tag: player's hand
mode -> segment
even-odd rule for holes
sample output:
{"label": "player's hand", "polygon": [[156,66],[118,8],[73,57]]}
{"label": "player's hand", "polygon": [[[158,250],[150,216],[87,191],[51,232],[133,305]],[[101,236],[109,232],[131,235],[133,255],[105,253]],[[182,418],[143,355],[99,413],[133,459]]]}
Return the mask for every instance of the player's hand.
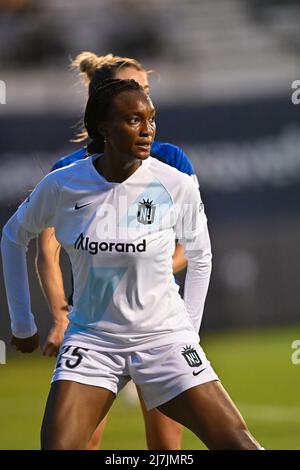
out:
{"label": "player's hand", "polygon": [[68,320],[66,319],[65,321],[58,324],[54,324],[51,329],[49,333],[45,343],[43,347],[43,355],[50,357],[57,356],[60,347],[63,341],[65,331],[68,325]]}
{"label": "player's hand", "polygon": [[36,333],[32,336],[27,338],[18,338],[12,335],[11,344],[15,346],[17,350],[22,352],[23,353],[30,353],[37,349],[39,346],[39,337],[38,333]]}

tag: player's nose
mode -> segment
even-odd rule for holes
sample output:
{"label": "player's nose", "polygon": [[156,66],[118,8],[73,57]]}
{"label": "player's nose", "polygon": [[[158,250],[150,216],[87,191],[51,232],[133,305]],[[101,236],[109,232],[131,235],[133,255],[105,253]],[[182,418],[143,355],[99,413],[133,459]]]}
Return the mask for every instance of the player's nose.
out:
{"label": "player's nose", "polygon": [[147,120],[145,120],[142,124],[140,131],[140,135],[144,137],[152,137],[154,133],[154,129],[155,127],[152,123]]}

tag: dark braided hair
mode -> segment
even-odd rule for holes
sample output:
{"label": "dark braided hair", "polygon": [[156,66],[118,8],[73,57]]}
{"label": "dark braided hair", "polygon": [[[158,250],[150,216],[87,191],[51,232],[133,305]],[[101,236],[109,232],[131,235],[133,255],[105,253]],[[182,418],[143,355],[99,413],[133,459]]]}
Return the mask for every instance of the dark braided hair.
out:
{"label": "dark braided hair", "polygon": [[132,65],[128,66],[124,60],[114,61],[113,65],[109,63],[103,65],[99,68],[95,69],[95,70],[88,86],[88,94],[89,96],[94,93],[101,83],[105,81],[115,79],[115,75],[117,71],[127,67],[136,68],[134,69],[139,70]]}
{"label": "dark braided hair", "polygon": [[144,89],[135,80],[107,79],[100,83],[91,94],[88,100],[85,111],[84,124],[89,136],[93,141],[88,146],[88,153],[98,153],[104,151],[104,138],[100,134],[97,128],[99,121],[102,121],[106,119],[108,111],[114,98],[123,91],[140,91],[144,92]]}
{"label": "dark braided hair", "polygon": [[88,93],[90,97],[97,89],[102,82],[108,80],[113,79],[114,77],[115,70],[114,69],[111,65],[105,65],[95,70],[88,87]]}

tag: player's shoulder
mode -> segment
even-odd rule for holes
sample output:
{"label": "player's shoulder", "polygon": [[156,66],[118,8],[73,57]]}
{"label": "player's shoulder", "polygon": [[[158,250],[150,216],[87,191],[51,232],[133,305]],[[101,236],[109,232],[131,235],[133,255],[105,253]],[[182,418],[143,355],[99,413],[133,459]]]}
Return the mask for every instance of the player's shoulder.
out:
{"label": "player's shoulder", "polygon": [[47,180],[55,182],[59,186],[65,186],[69,180],[79,175],[83,177],[86,171],[89,172],[89,158],[81,158],[83,159],[75,160],[66,166],[60,167],[52,171],[46,176]]}
{"label": "player's shoulder", "polygon": [[175,204],[181,204],[186,203],[183,201],[191,201],[197,199],[199,195],[199,188],[192,176],[182,172],[173,167],[154,158],[151,158],[150,163],[148,168],[151,173],[152,180],[159,183],[169,195]]}
{"label": "player's shoulder", "polygon": [[53,171],[58,169],[63,168],[75,162],[83,159],[86,155],[86,149],[87,148],[83,147],[78,150],[62,157],[58,160],[55,162],[50,171]]}
{"label": "player's shoulder", "polygon": [[184,186],[188,185],[192,183],[192,179],[189,175],[166,163],[162,161],[152,157],[150,162],[149,169],[152,173],[155,178],[160,180],[165,186],[169,187],[169,186],[173,187],[178,185],[182,185]]}
{"label": "player's shoulder", "polygon": [[158,141],[154,141],[152,145],[151,151],[151,155],[155,158],[173,167],[186,174],[190,175],[194,174],[194,169],[191,161],[184,151],[179,147],[170,143],[163,143]]}

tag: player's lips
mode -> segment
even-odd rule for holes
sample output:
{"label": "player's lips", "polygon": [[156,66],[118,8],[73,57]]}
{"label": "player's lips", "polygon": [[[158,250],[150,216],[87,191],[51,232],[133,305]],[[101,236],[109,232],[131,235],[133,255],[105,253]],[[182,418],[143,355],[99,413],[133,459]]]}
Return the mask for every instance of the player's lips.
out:
{"label": "player's lips", "polygon": [[141,142],[137,142],[136,145],[138,147],[141,149],[146,150],[144,151],[149,151],[151,147],[152,141],[146,141]]}

